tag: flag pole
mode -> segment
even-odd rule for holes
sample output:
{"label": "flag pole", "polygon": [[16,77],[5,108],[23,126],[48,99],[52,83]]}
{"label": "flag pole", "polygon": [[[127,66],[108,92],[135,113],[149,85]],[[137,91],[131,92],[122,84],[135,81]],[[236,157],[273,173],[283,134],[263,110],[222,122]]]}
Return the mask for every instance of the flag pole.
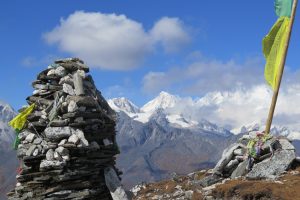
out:
{"label": "flag pole", "polygon": [[276,105],[278,95],[282,77],[284,69],[284,67],[287,55],[288,48],[294,21],[298,0],[294,0],[293,2],[291,16],[290,23],[288,27],[288,34],[286,42],[284,47],[283,58],[280,63],[279,68],[278,80],[276,83],[276,84],[273,95],[271,105],[269,111],[268,118],[266,124],[265,132],[267,135],[270,131],[271,126],[273,118],[274,112]]}

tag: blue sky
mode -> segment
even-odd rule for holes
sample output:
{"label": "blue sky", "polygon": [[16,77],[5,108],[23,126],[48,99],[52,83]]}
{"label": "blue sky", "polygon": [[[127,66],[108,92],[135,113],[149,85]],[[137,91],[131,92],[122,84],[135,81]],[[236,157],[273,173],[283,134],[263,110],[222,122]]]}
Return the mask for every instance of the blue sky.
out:
{"label": "blue sky", "polygon": [[[26,1],[7,0],[0,3],[0,45],[1,56],[0,99],[17,108],[26,103],[24,99],[32,93],[31,82],[35,79],[38,72],[47,67],[55,58],[77,56],[83,57],[86,64],[90,66],[92,75],[98,88],[107,98],[125,96],[140,106],[155,96],[162,90],[182,96],[200,97],[208,92],[229,90],[239,87],[249,87],[263,82],[263,73],[264,61],[261,49],[261,41],[275,22],[277,18],[274,11],[273,0],[266,0],[240,1],[236,0],[215,2],[198,0],[182,1],[177,0],[151,1],[130,0],[126,1],[118,1],[114,0],[106,1],[92,0],[88,1],[78,0],[68,1],[62,0],[40,1],[36,0]],[[300,33],[299,14],[296,18],[287,61],[288,72],[285,78],[294,81],[300,66],[300,62],[297,55],[300,51],[300,41],[297,37]]]}

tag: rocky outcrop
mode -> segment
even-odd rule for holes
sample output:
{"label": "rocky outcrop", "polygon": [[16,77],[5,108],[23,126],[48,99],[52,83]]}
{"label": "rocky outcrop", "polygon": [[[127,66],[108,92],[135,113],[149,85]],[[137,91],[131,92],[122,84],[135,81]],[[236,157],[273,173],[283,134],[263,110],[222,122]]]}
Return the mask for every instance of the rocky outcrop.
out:
{"label": "rocky outcrop", "polygon": [[233,179],[239,177],[245,177],[249,179],[276,179],[282,174],[289,170],[294,162],[298,162],[296,157],[295,148],[292,144],[287,138],[274,136],[265,141],[262,146],[260,155],[251,159],[253,159],[253,165],[249,165],[249,161],[250,159],[246,149],[250,147],[245,146],[248,142],[256,137],[254,133],[249,133],[248,135],[244,135],[238,142],[233,144],[224,150],[223,154],[221,158],[213,170],[213,174],[209,175],[198,182],[202,187],[206,187],[212,185],[225,179],[229,178]]}
{"label": "rocky outcrop", "polygon": [[246,177],[252,179],[256,179],[267,178],[274,179],[280,175],[284,172],[288,170],[292,163],[295,159],[296,158],[294,150],[282,150],[274,153],[274,155],[272,158],[268,158],[254,165],[252,169],[247,175]]}
{"label": "rocky outcrop", "polygon": [[222,157],[214,169],[200,171],[191,173],[185,176],[178,176],[175,174],[172,179],[154,183],[143,184],[137,185],[131,190],[135,200],[152,199],[164,199],[168,200],[179,199],[200,199],[209,200],[232,199],[240,200],[249,199],[266,199],[270,200],[277,199],[300,199],[300,194],[299,190],[300,182],[299,176],[300,172],[300,158],[295,156],[295,150],[290,141],[285,138],[273,138],[265,142],[265,148],[270,144],[281,148],[276,148],[272,157],[265,155],[269,155],[267,148],[261,155],[261,161],[257,157],[257,162],[250,171],[247,169],[248,159],[243,160],[243,155],[240,159],[241,154],[246,154],[245,145],[249,138],[246,141],[240,140],[240,142],[230,145],[224,152]]}
{"label": "rocky outcrop", "polygon": [[[112,199],[112,195],[117,196],[121,193],[124,200],[126,196],[119,181],[120,172],[114,167],[115,163],[115,155],[119,153],[115,138],[115,128],[114,113],[100,93],[96,88],[91,75],[88,75],[89,69],[82,61],[76,58],[58,60],[37,76],[37,80],[32,83],[34,90],[33,95],[28,97],[27,101],[30,105],[35,104],[34,111],[28,116],[26,125],[18,136],[21,141],[17,148],[18,158],[22,161],[21,172],[17,177],[17,183],[15,189],[8,194],[9,199],[80,199],[90,199],[107,200]],[[118,194],[114,191],[110,191],[108,185],[118,185]],[[113,174],[113,179],[106,177],[112,177]]]}

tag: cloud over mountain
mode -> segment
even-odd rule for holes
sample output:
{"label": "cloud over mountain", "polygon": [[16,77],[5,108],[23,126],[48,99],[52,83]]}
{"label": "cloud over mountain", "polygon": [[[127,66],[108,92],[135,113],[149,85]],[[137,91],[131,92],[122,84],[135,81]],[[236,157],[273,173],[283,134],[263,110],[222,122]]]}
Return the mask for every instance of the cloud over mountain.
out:
{"label": "cloud over mountain", "polygon": [[167,71],[151,71],[146,74],[143,79],[143,88],[146,93],[156,93],[159,91],[168,89],[180,94],[191,95],[202,95],[214,91],[224,91],[237,88],[235,87],[247,87],[263,83],[264,82],[263,75],[263,69],[264,71],[262,60],[258,58],[249,59],[241,63],[231,60],[225,62],[219,60],[202,58],[187,65],[182,67],[175,67],[171,68]]}

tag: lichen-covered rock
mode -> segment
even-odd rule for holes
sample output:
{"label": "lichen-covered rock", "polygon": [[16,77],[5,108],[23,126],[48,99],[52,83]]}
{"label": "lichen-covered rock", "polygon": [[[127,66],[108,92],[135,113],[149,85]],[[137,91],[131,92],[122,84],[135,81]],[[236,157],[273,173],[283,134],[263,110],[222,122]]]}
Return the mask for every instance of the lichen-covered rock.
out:
{"label": "lichen-covered rock", "polygon": [[273,157],[267,159],[254,165],[251,171],[247,174],[247,178],[251,179],[255,179],[268,178],[273,179],[285,172],[287,170],[288,170],[294,160],[295,160],[296,156],[295,151],[291,150],[280,150],[282,151],[277,151],[275,152]]}

